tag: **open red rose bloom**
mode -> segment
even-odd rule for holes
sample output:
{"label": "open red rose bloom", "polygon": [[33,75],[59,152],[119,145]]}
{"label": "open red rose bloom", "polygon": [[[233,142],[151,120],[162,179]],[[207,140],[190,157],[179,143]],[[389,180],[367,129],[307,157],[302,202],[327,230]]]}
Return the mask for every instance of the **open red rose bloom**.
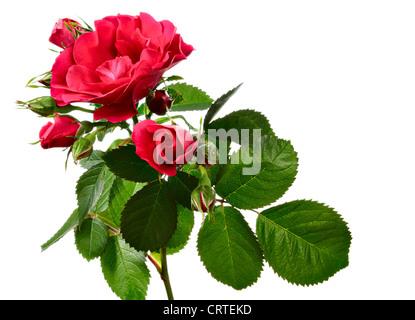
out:
{"label": "open red rose bloom", "polygon": [[158,22],[148,14],[142,13],[138,16],[121,15],[109,16],[95,22],[95,31],[82,33],[73,45],[63,50],[57,58],[52,68],[51,95],[56,101],[58,106],[64,106],[74,102],[87,102],[103,105],[94,112],[94,120],[105,119],[113,123],[126,120],[137,114],[136,103],[147,95],[152,88],[160,81],[163,73],[188,56],[193,50],[192,46],[184,43],[180,35],[176,33],[176,28],[171,22],[166,20]]}
{"label": "open red rose bloom", "polygon": [[169,176],[175,176],[177,171],[176,167],[190,162],[198,146],[198,141],[194,141],[193,136],[186,130],[178,126],[172,125],[162,125],[152,120],[147,119],[138,123],[134,127],[132,135],[132,140],[136,146],[136,154],[142,159],[146,161],[155,169],[160,172]]}

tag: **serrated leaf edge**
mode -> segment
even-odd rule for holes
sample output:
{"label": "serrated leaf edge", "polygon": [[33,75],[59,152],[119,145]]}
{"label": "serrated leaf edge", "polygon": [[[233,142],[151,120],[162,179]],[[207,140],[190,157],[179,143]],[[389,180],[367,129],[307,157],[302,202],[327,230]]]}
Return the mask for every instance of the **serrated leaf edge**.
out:
{"label": "serrated leaf edge", "polygon": [[[207,125],[206,129],[209,129],[209,127],[212,123],[213,125],[215,121],[221,120],[227,117],[242,118],[242,116],[234,115],[237,113],[243,111],[250,111],[262,116],[263,118],[267,120],[270,125],[269,120],[264,113],[254,109],[250,109],[248,108],[246,109],[240,109],[232,112],[220,118],[218,118],[212,121]],[[256,125],[256,123],[248,117],[245,117],[246,119],[252,121],[250,122]],[[271,126],[271,124],[269,129],[270,129],[273,135],[275,135],[275,134]]]}
{"label": "serrated leaf edge", "polygon": [[[121,248],[119,242],[122,241],[123,241],[125,245],[129,247],[132,250],[136,250],[134,251],[141,252],[139,251],[138,251],[134,248],[128,244],[122,236],[123,235],[113,235],[116,237],[120,237],[120,239],[117,239],[117,247],[118,245],[120,252],[121,250]],[[148,282],[146,285],[146,290],[144,294],[144,299],[146,298],[148,291],[148,287],[150,283],[151,275],[150,269],[149,271],[146,261],[147,263],[147,258],[145,258],[144,265],[145,263],[148,273]],[[102,271],[105,281],[106,279],[107,284],[113,293],[120,298],[121,298],[113,289],[109,284],[106,275]],[[102,265],[102,261],[100,258],[101,271],[103,269]],[[123,264],[124,266],[125,264],[124,259],[122,260]],[[143,251],[144,255],[146,254]]]}
{"label": "serrated leaf edge", "polygon": [[[200,260],[207,271],[211,274],[212,278],[219,282],[220,283],[228,286],[236,290],[243,290],[248,288],[252,286],[257,283],[264,268],[264,256],[259,242],[256,233],[251,228],[244,218],[243,220],[244,222],[247,226],[247,227],[251,229],[255,239],[262,254],[261,267],[259,271],[257,276],[254,281],[245,287],[243,288],[238,289],[227,283],[217,280],[213,275],[211,271],[202,259],[199,252],[199,237],[197,237],[197,252]],[[241,215],[243,217],[242,213],[239,210],[239,209],[233,206],[223,206],[225,207],[229,207],[234,209],[238,211]],[[202,224],[202,228],[204,223],[210,217],[206,216],[203,221]]]}
{"label": "serrated leaf edge", "polygon": [[214,101],[207,111],[203,123],[203,128],[206,129],[208,125],[213,119],[221,109],[224,105],[239,89],[242,85],[244,83],[242,83],[230,90],[224,94]]}
{"label": "serrated leaf edge", "polygon": [[[293,147],[293,151],[295,155],[296,159],[296,163],[297,165],[295,171],[294,178],[292,182],[285,192],[281,195],[281,197],[267,204],[258,207],[252,208],[246,209],[248,208],[239,208],[235,205],[232,205],[232,206],[241,210],[261,209],[265,207],[270,205],[276,201],[280,199],[291,189],[295,182],[297,178],[299,164],[299,160],[298,153]],[[225,200],[232,194],[236,192],[238,190],[247,185],[249,181],[250,181],[256,176],[263,172],[263,167],[261,163],[261,171],[257,174],[253,176],[253,178],[236,190],[235,190],[230,194],[223,198]],[[226,170],[226,166],[222,166],[218,174],[216,184],[218,184],[218,183],[222,177],[222,175],[221,171]],[[285,145],[290,145],[293,146],[290,140],[283,139],[276,137],[277,138],[284,141],[289,142]],[[289,167],[291,167],[293,163],[289,163],[291,164],[284,169],[284,170]],[[231,155],[234,155],[236,154],[240,151],[238,150]],[[280,153],[284,150],[286,146],[284,146],[283,150]],[[271,165],[273,165],[272,162]]]}
{"label": "serrated leaf edge", "polygon": [[[214,101],[205,91],[196,86],[189,84],[185,82],[177,82],[167,86],[170,87],[171,87],[178,84],[182,84],[190,87],[194,89],[196,89],[208,97],[210,101],[210,104]],[[180,107],[183,101],[187,101],[186,100],[185,98],[184,100],[177,104],[173,104],[170,110],[172,112],[181,112],[196,111],[194,110],[176,110],[175,107]],[[205,109],[209,108],[210,105],[208,105]],[[204,109],[200,109],[201,112]],[[180,93],[180,90],[177,91]],[[196,102],[195,102],[193,103],[198,103]]]}
{"label": "serrated leaf edge", "polygon": [[[309,202],[319,204],[326,208],[331,210],[336,213],[340,221],[344,222],[349,234],[350,238],[350,244],[347,250],[347,254],[349,255],[353,239],[352,234],[349,227],[348,222],[344,220],[343,216],[338,213],[336,209],[322,202],[310,199],[298,199],[300,200],[295,200],[283,203],[276,206],[281,206],[288,203],[304,201],[305,202]],[[321,281],[314,283],[303,284],[294,282],[289,280],[277,273],[273,267],[269,263],[264,254],[264,259],[272,270],[277,276],[291,284],[298,286],[305,287],[314,286],[322,283],[328,280],[336,274],[347,267],[348,267],[350,262],[348,257],[348,263],[343,267],[338,270],[331,275],[326,277]],[[272,222],[270,219],[268,219],[259,212],[257,212],[260,216]],[[286,229],[282,227],[280,228],[286,230]],[[258,241],[259,245],[261,245],[258,239]],[[265,211],[272,208],[267,209],[263,211]],[[261,249],[262,251],[262,246]]]}
{"label": "serrated leaf edge", "polygon": [[[84,220],[91,209],[96,205],[100,198],[104,190],[105,182],[105,169],[106,165],[102,162],[92,167],[83,173],[78,180],[76,184],[76,191],[78,207],[78,217],[79,221],[78,224],[81,225],[83,220]],[[83,180],[87,174],[101,166],[100,172],[96,181],[93,186],[94,190],[97,186],[97,182],[102,183],[102,189],[100,186],[100,191],[98,196],[92,202],[88,201],[88,204],[89,208],[87,208],[86,212],[79,212],[79,199],[80,185],[79,185],[81,181],[85,184],[85,180]]]}
{"label": "serrated leaf edge", "polygon": [[[108,233],[106,244],[102,249],[101,253],[100,254],[96,256],[90,257],[91,252],[90,248],[92,247],[91,243],[92,239],[92,236],[89,237],[90,242],[88,256],[84,255],[84,254],[79,248],[80,243],[79,242],[79,238],[77,237],[77,233],[81,231],[80,230],[79,225],[78,228],[75,228],[75,237],[74,235],[75,241],[75,246],[82,257],[86,259],[89,262],[99,257],[105,250],[106,246],[108,243],[109,235],[107,229],[107,235]],[[100,218],[97,217],[90,219],[93,220],[97,219],[102,222],[103,227],[107,228],[105,225],[105,224]],[[92,221],[92,223],[91,227],[94,225],[92,224],[96,221]],[[91,232],[92,234],[92,230],[91,228]]]}
{"label": "serrated leaf edge", "polygon": [[[125,208],[127,208],[130,204],[128,203],[135,201],[135,197],[137,197],[139,192],[150,186],[150,184],[146,184],[142,189],[138,191],[130,197],[131,198],[127,201],[121,214],[120,224],[120,228],[122,226],[123,222],[123,215]],[[166,183],[167,188],[169,188],[169,192],[172,193],[167,181],[162,181],[160,185],[161,185],[156,198],[157,199],[159,198],[163,183]],[[163,246],[168,243],[168,242],[172,237],[174,233],[175,232],[173,232],[164,243]],[[161,248],[146,248],[147,251],[155,251]],[[178,224],[177,216],[177,212],[176,213],[176,220],[175,231],[177,228],[177,222]],[[127,243],[137,251],[139,251],[135,248],[127,242],[127,240],[123,238],[126,243]],[[154,207],[154,203],[150,205],[153,209]],[[145,251],[143,250],[139,250],[141,251]],[[176,209],[177,210],[177,206]]]}

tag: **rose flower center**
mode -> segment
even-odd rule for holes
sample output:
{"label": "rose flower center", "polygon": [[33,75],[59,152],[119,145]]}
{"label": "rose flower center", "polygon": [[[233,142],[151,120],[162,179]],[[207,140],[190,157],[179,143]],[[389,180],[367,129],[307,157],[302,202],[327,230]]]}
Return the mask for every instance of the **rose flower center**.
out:
{"label": "rose flower center", "polygon": [[115,59],[106,61],[96,69],[96,71],[100,78],[102,82],[112,82],[125,77],[130,77],[130,72],[133,65],[131,59],[127,56],[123,56],[121,57],[116,57]]}

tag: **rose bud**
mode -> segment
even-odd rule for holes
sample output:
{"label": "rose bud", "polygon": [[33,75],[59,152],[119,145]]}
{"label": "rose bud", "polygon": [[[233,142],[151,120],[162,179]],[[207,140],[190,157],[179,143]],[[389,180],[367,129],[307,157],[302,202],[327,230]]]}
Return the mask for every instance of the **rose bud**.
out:
{"label": "rose bud", "polygon": [[195,141],[191,133],[180,127],[175,125],[162,125],[150,119],[145,119],[134,126],[131,138],[136,147],[136,154],[142,159],[146,161],[156,170],[163,174],[170,176],[176,175],[177,171],[177,166],[186,164],[192,160],[198,145],[198,141]]}
{"label": "rose bud", "polygon": [[45,97],[40,97],[29,101],[25,103],[30,110],[41,116],[46,117],[51,115],[55,113],[57,108],[55,100],[52,97],[48,96],[43,96]]}
{"label": "rose bud", "polygon": [[171,101],[170,97],[166,94],[164,90],[156,90],[146,97],[146,103],[150,111],[158,115],[163,115],[168,111],[166,110],[171,108]]}
{"label": "rose bud", "polygon": [[75,162],[88,157],[92,154],[93,150],[93,144],[95,140],[95,135],[87,135],[86,137],[82,137],[77,139],[74,143],[72,149],[72,155]]}
{"label": "rose bud", "polygon": [[39,140],[41,144],[42,148],[46,149],[58,147],[68,147],[72,145],[76,141],[75,136],[77,132],[81,125],[75,120],[69,117],[62,116],[58,116],[54,118],[54,123],[50,122],[43,126],[39,133]]}
{"label": "rose bud", "polygon": [[62,19],[59,19],[56,23],[52,31],[49,41],[54,44],[61,48],[65,49],[73,45],[76,39],[78,32],[82,30],[81,24],[76,21],[66,18]]}
{"label": "rose bud", "polygon": [[210,187],[206,185],[201,185],[194,189],[191,195],[191,201],[193,209],[198,211],[204,213],[209,211],[210,212],[214,205],[216,198],[216,194],[214,190]]}

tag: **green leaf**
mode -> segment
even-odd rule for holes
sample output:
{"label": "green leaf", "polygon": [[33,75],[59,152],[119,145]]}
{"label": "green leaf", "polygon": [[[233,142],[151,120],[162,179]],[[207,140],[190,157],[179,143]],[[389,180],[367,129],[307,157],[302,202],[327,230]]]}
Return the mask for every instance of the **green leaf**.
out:
{"label": "green leaf", "polygon": [[138,114],[139,116],[142,115],[147,115],[149,112],[149,110],[146,104],[147,103],[142,103],[137,109]]}
{"label": "green leaf", "polygon": [[174,103],[169,111],[180,111],[203,110],[208,109],[213,100],[206,93],[200,89],[191,85],[184,83],[176,83],[168,86],[170,92],[172,88],[179,96],[181,98],[177,100],[181,101],[177,104]]}
{"label": "green leaf", "polygon": [[169,177],[168,182],[170,185],[177,202],[189,209],[192,209],[191,202],[191,194],[194,189],[198,186],[198,179],[191,175],[187,173],[178,171],[175,176]]}
{"label": "green leaf", "polygon": [[124,300],[144,300],[146,296],[150,278],[150,273],[146,265],[146,256],[144,252],[139,252],[132,248],[122,239],[121,235],[111,236],[108,242],[106,249],[101,257],[101,266],[104,277],[112,290],[117,296]]}
{"label": "green leaf", "polygon": [[242,84],[242,83],[238,85],[238,86],[231,90],[226,93],[219,98],[211,105],[206,114],[203,125],[203,128],[206,129],[209,124],[215,116],[223,106],[238,90]]}
{"label": "green leaf", "polygon": [[[257,152],[241,147],[241,152],[233,156],[239,156],[238,164],[232,164],[232,161],[222,167],[217,178],[216,189],[217,194],[234,206],[241,209],[252,209],[259,208],[272,203],[281,197],[288,189],[294,181],[297,173],[298,161],[297,154],[294,150],[290,142],[273,136],[265,136],[261,138],[261,152]],[[244,164],[242,158],[247,158],[247,153],[255,159],[249,164]],[[256,172],[255,174],[247,174],[248,170]]]}
{"label": "green leaf", "polygon": [[124,239],[133,247],[139,251],[155,251],[164,246],[171,237],[175,231],[177,226],[177,209],[175,200],[168,184],[164,181],[161,182],[157,180],[146,186],[135,194],[131,198],[126,204],[122,213],[121,220],[121,228]]}
{"label": "green leaf", "polygon": [[92,154],[88,157],[81,160],[79,162],[82,167],[86,169],[89,169],[98,164],[103,162],[104,161],[102,158],[104,154],[104,152],[100,150],[93,150]]}
{"label": "green leaf", "polygon": [[80,177],[77,183],[76,190],[77,197],[78,203],[78,210],[79,218],[78,223],[82,225],[82,222],[90,211],[90,209],[94,207],[99,199],[104,189],[105,183],[105,163],[100,163],[89,169]]}
{"label": "green leaf", "polygon": [[58,241],[65,235],[70,231],[74,229],[78,224],[79,219],[78,210],[76,209],[62,226],[50,239],[41,246],[42,251],[44,251],[45,250]]}
{"label": "green leaf", "polygon": [[81,226],[78,227],[75,232],[75,243],[77,248],[79,252],[85,259],[89,261],[98,257],[103,253],[106,247],[108,241],[109,235],[107,227],[102,220],[98,218],[92,219],[85,219]]}
{"label": "green leaf", "polygon": [[117,177],[114,182],[110,191],[109,198],[109,209],[108,211],[110,220],[112,221],[117,228],[120,226],[120,222],[121,214],[127,201],[131,198],[131,196],[146,185],[143,183],[137,183],[119,178]]}
{"label": "green leaf", "polygon": [[260,275],[263,265],[263,256],[255,235],[239,211],[231,207],[217,206],[210,219],[206,218],[198,235],[197,246],[200,257],[206,268],[215,279],[238,290],[245,288],[256,282]]}
{"label": "green leaf", "polygon": [[126,145],[110,151],[106,153],[103,157],[106,164],[113,173],[119,177],[128,180],[138,182],[147,182],[152,181],[158,179],[159,173],[154,169],[144,160],[137,156],[134,145]]}
{"label": "green leaf", "polygon": [[[213,129],[217,130],[222,129],[228,131],[235,128],[238,132],[238,136],[236,141],[234,140],[232,141],[241,144],[241,140],[240,140],[243,136],[242,129],[249,129],[249,135],[250,141],[252,141],[253,133],[252,135],[254,129],[261,129],[261,136],[268,135],[275,135],[268,120],[263,114],[259,112],[254,110],[245,109],[243,110],[239,110],[231,113],[210,123],[207,127],[209,133],[209,129]],[[234,138],[233,135],[229,137]]]}
{"label": "green leaf", "polygon": [[326,205],[314,201],[304,200],[299,200],[272,207],[260,213],[257,220],[257,236],[264,253],[265,258],[278,275],[290,282],[301,285],[313,285],[326,280],[340,270],[348,266],[348,254],[351,241],[351,236],[347,226],[340,215]]}
{"label": "green leaf", "polygon": [[214,185],[216,184],[218,174],[221,168],[221,165],[214,165],[209,168],[210,175],[210,179],[213,186]]}
{"label": "green leaf", "polygon": [[180,76],[176,75],[171,75],[173,76],[170,76],[163,80],[167,82],[172,81],[182,80],[184,79]]}
{"label": "green leaf", "polygon": [[192,211],[178,204],[177,207],[177,211],[178,221],[176,230],[165,246],[167,249],[167,253],[170,254],[175,253],[181,250],[185,246],[188,241],[194,225],[194,215]]}
{"label": "green leaf", "polygon": [[103,191],[95,206],[91,210],[92,213],[97,213],[97,214],[101,213],[107,209],[108,207],[109,198],[109,194],[115,179],[118,178],[109,170],[107,166],[105,169],[105,182]]}

